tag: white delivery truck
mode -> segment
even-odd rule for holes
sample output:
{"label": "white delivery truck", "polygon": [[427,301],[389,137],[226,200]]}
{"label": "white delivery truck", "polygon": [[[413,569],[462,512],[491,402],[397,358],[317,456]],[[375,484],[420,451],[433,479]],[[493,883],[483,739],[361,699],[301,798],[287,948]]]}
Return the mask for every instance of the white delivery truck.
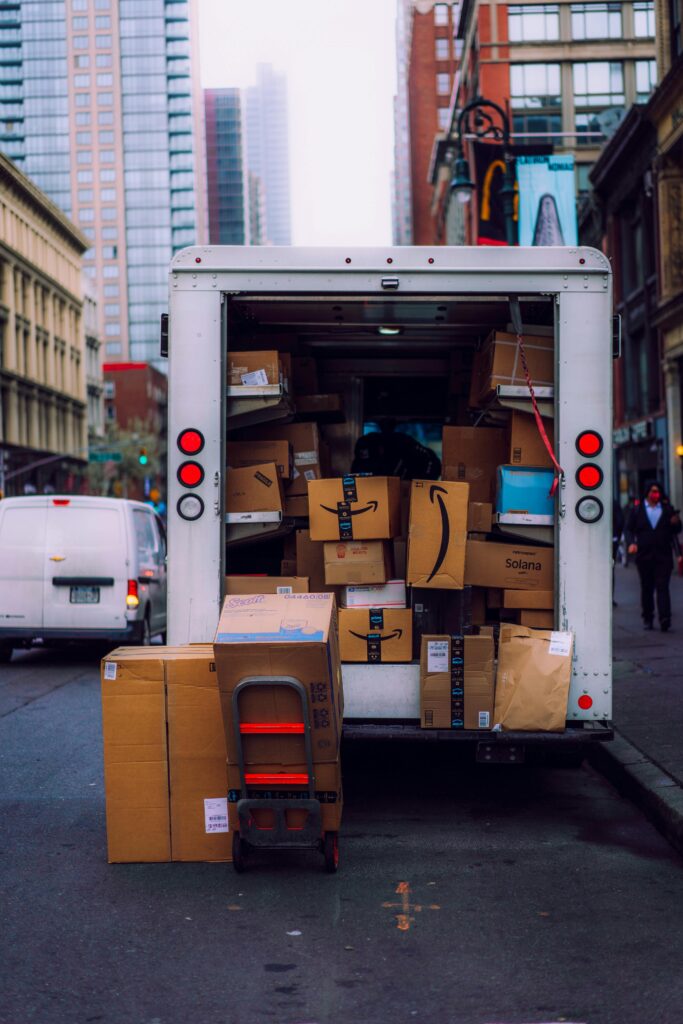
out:
{"label": "white delivery truck", "polygon": [[35,642],[108,641],[115,643],[149,644],[153,634],[166,634],[166,554],[164,526],[149,506],[136,501],[95,496],[57,495],[25,496],[0,500],[0,661],[10,660],[14,648],[29,647]]}
{"label": "white delivery truck", "polygon": [[[225,524],[226,441],[238,426],[291,420],[293,411],[284,384],[255,380],[248,400],[231,398],[226,375],[227,352],[257,349],[303,354],[315,362],[321,392],[341,394],[344,424],[329,429],[334,475],[348,474],[355,440],[381,412],[404,422],[470,422],[506,407],[532,411],[527,387],[500,385],[489,408],[472,412],[467,403],[468,373],[475,352],[493,330],[505,331],[521,321],[523,332],[554,338],[554,385],[536,390],[543,415],[554,417],[555,448],[563,473],[555,504],[554,525],[539,528],[554,545],[555,573],[554,629],[574,633],[574,656],[565,733],[552,733],[552,741],[572,743],[611,738],[611,662],[612,360],[614,345],[611,268],[604,254],[589,248],[303,248],[191,247],[176,254],[171,265],[169,319],[162,331],[162,353],[169,357],[169,643],[209,642],[214,635],[222,600],[224,575],[235,551],[251,540],[253,557],[249,572],[263,572],[252,531],[281,533],[296,527],[296,520],[237,527]],[[550,734],[472,733],[419,731],[419,663],[406,664],[344,664],[345,735],[477,739],[480,760],[518,759],[521,744],[546,741]],[[579,441],[589,436],[588,455]]]}

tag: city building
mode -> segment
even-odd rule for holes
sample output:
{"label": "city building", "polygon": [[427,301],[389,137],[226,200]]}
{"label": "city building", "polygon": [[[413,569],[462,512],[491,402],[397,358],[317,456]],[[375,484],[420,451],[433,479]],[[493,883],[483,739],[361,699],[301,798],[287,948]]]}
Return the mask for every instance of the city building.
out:
{"label": "city building", "polygon": [[235,88],[208,89],[204,91],[209,229],[209,240],[211,244],[232,245],[247,245],[250,240],[250,214],[244,140],[242,127],[241,92]]}
{"label": "city building", "polygon": [[197,72],[196,0],[4,0],[0,5],[0,147],[80,228],[91,244],[85,255],[85,271],[97,287],[100,332],[108,359],[156,359],[159,351],[159,316],[166,309],[168,264],[173,253],[184,246],[206,240],[205,213],[203,111]]}
{"label": "city building", "polygon": [[[465,206],[452,201],[449,192],[458,112],[478,95],[499,104],[509,116],[514,151],[519,154],[527,147],[545,147],[545,152],[572,154],[575,160],[576,190],[578,197],[589,190],[588,176],[604,143],[633,104],[646,102],[656,83],[654,3],[650,0],[628,0],[622,3],[574,2],[502,4],[494,0],[466,0],[456,5],[434,5],[433,20],[446,19],[446,12],[438,13],[439,6],[449,7],[448,18],[457,13],[455,28],[457,63],[448,113],[443,116],[440,135],[435,138],[429,172],[432,189],[432,243],[473,244],[477,236],[478,205],[476,193]],[[475,165],[470,140],[464,142],[471,172]]]}
{"label": "city building", "polygon": [[265,231],[260,244],[291,245],[290,177],[289,156],[288,101],[286,76],[267,64],[260,64],[257,68],[257,83],[245,90],[247,164],[249,173],[259,179],[262,187],[265,213]]}
{"label": "city building", "polygon": [[104,394],[102,360],[102,345],[99,332],[96,297],[92,281],[84,277],[83,312],[83,319],[85,338],[85,366],[87,413],[88,439],[92,447],[98,445],[104,436]]}
{"label": "city building", "polygon": [[98,379],[96,334],[86,346],[82,261],[88,242],[74,224],[8,159],[0,153],[0,464],[0,489],[6,495],[63,491],[74,492],[80,489],[87,469],[89,394],[85,386],[102,387]]}
{"label": "city building", "polygon": [[[168,377],[155,367],[143,362],[105,363],[103,367],[104,377],[105,418],[110,437],[114,437],[123,459],[119,467],[114,464],[114,471],[120,471],[120,479],[113,478],[111,493],[141,500],[149,499],[157,503],[159,497],[165,497],[166,491]],[[144,459],[144,466],[140,467],[140,458]]]}
{"label": "city building", "polygon": [[412,245],[411,166],[408,79],[412,25],[412,12],[413,0],[397,0],[396,31],[396,53],[397,91],[394,100],[394,171],[392,185],[392,232],[394,245]]}

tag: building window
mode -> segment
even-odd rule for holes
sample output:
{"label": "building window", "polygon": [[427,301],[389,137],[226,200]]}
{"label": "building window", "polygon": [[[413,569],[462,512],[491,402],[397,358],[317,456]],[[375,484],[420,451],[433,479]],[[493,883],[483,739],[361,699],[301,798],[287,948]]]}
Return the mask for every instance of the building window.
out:
{"label": "building window", "polygon": [[116,317],[120,316],[120,304],[105,304],[104,311],[105,309],[105,316],[112,316]]}
{"label": "building window", "polygon": [[113,125],[113,112],[109,111],[99,111],[97,118],[98,125],[102,126],[109,125]]}
{"label": "building window", "polygon": [[113,150],[101,150],[99,154],[99,158],[101,163],[114,163],[115,159],[115,155]]}
{"label": "building window", "polygon": [[655,88],[657,81],[657,73],[656,60],[652,59],[650,60],[641,60],[635,61],[636,87],[636,103],[645,103]]}
{"label": "building window", "polygon": [[450,75],[447,73],[440,73],[436,75],[437,93],[440,95],[450,95]]}
{"label": "building window", "polygon": [[108,298],[115,298],[119,296],[119,286],[116,284],[109,284],[104,286],[103,291],[104,296]]}
{"label": "building window", "polygon": [[111,221],[117,219],[117,211],[115,207],[106,207],[101,210],[101,217],[103,221]]}
{"label": "building window", "polygon": [[438,126],[441,131],[447,130],[449,123],[449,119],[450,107],[441,107],[437,109]]}
{"label": "building window", "polygon": [[109,323],[105,323],[105,334],[109,337],[116,337],[120,336],[120,323],[117,321]]}
{"label": "building window", "polygon": [[513,108],[535,109],[545,107],[559,107],[561,103],[560,64],[542,64],[510,64],[511,104]]}
{"label": "building window", "polygon": [[89,112],[78,112],[75,116],[75,121],[76,125],[81,127],[90,125],[91,121],[91,116]]}
{"label": "building window", "polygon": [[86,88],[90,86],[90,74],[78,74],[74,76],[74,86],[77,88]]}
{"label": "building window", "polygon": [[620,38],[622,33],[621,3],[581,3],[571,5],[572,38],[576,40],[593,39]]}
{"label": "building window", "polygon": [[559,4],[539,4],[526,6],[518,5],[509,5],[508,10],[508,34],[510,42],[550,41],[559,39]]}
{"label": "building window", "polygon": [[76,133],[76,141],[78,145],[91,145],[92,137],[92,133],[89,131],[80,131]]}
{"label": "building window", "polygon": [[74,58],[74,67],[78,69],[84,69],[89,68],[90,64],[90,59],[89,55],[75,55]]}
{"label": "building window", "polygon": [[93,176],[92,171],[88,170],[79,170],[77,173],[77,181],[82,184],[90,184],[93,180]]}
{"label": "building window", "polygon": [[112,54],[96,54],[96,66],[99,68],[108,67],[112,66]]}
{"label": "building window", "polygon": [[96,29],[111,29],[111,21],[110,17],[105,15],[106,16],[97,16],[95,19],[95,25]]}
{"label": "building window", "polygon": [[654,4],[653,0],[649,0],[649,2],[634,2],[633,6],[634,16],[634,33],[637,38],[653,38],[655,35],[655,25]]}
{"label": "building window", "polygon": [[74,31],[85,30],[87,31],[88,27],[88,17],[77,16],[72,18],[72,28]]}
{"label": "building window", "polygon": [[103,276],[106,278],[118,278],[119,274],[119,269],[117,265],[110,265],[103,268]]}
{"label": "building window", "polygon": [[112,86],[113,81],[113,77],[111,73],[97,73],[97,87],[108,87]]}
{"label": "building window", "polygon": [[434,24],[439,27],[448,26],[449,22],[449,5],[445,3],[437,3],[434,8]]}
{"label": "building window", "polygon": [[88,150],[84,150],[82,151],[78,151],[76,158],[78,164],[88,164],[92,163],[92,151]]}
{"label": "building window", "polygon": [[589,179],[589,175],[594,165],[591,163],[577,163],[575,167],[577,194],[582,195],[588,194],[591,190],[591,183]]}
{"label": "building window", "polygon": [[90,105],[91,99],[90,93],[77,93],[75,96],[75,105],[81,107]]}
{"label": "building window", "polygon": [[108,145],[112,145],[114,142],[114,131],[98,131],[98,140],[100,144]]}
{"label": "building window", "polygon": [[111,35],[96,35],[96,48],[101,49],[110,48],[112,44],[112,39]]}
{"label": "building window", "polygon": [[100,198],[102,202],[116,202],[116,190],[111,188],[103,188],[100,193]]}
{"label": "building window", "polygon": [[97,94],[97,104],[100,106],[108,106],[112,105],[113,101],[113,94],[110,92],[102,92]]}
{"label": "building window", "polygon": [[93,202],[94,197],[94,193],[92,189],[78,189],[78,202]]}
{"label": "building window", "polygon": [[599,145],[602,140],[604,129],[601,115],[611,108],[623,108],[625,104],[623,77],[623,65],[619,62],[590,62],[573,64],[573,72],[575,117],[575,129],[577,133],[577,145]]}
{"label": "building window", "polygon": [[109,182],[114,182],[116,179],[116,173],[114,169],[101,169],[99,175],[99,180],[104,183]]}
{"label": "building window", "polygon": [[436,60],[448,60],[450,55],[449,52],[449,40],[445,37],[437,37],[435,41],[435,56]]}
{"label": "building window", "polygon": [[683,0],[669,0],[669,13],[671,44],[671,56],[674,61],[683,53]]}
{"label": "building window", "polygon": [[82,208],[79,212],[79,221],[85,223],[94,221],[94,208]]}
{"label": "building window", "polygon": [[75,36],[72,41],[74,49],[87,49],[88,45],[88,36]]}
{"label": "building window", "polygon": [[560,112],[533,112],[529,111],[522,113],[513,113],[512,128],[514,136],[519,138],[520,144],[530,145],[536,142],[543,144],[547,143],[552,144],[554,137],[560,137],[562,130],[562,117]]}

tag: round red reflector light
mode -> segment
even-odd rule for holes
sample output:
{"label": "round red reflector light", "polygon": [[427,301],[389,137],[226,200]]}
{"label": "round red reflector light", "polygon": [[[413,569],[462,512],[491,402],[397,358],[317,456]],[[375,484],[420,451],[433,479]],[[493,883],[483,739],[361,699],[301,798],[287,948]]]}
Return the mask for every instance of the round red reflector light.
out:
{"label": "round red reflector light", "polygon": [[579,453],[586,457],[594,457],[602,451],[603,447],[603,439],[597,432],[590,430],[586,430],[579,434],[576,440],[576,447]]}
{"label": "round red reflector light", "polygon": [[181,484],[186,487],[196,487],[204,480],[204,469],[199,463],[192,461],[188,461],[181,464],[177,473],[178,479]]}
{"label": "round red reflector light", "polygon": [[583,710],[587,710],[591,708],[593,704],[593,699],[588,695],[582,695],[578,700],[578,706]]}
{"label": "round red reflector light", "polygon": [[604,476],[602,469],[594,463],[587,463],[579,467],[576,473],[576,480],[580,487],[585,490],[593,490],[600,486],[603,480]]}
{"label": "round red reflector light", "polygon": [[200,431],[194,428],[189,428],[182,431],[179,435],[177,441],[178,447],[183,454],[190,455],[198,454],[204,448],[204,436]]}

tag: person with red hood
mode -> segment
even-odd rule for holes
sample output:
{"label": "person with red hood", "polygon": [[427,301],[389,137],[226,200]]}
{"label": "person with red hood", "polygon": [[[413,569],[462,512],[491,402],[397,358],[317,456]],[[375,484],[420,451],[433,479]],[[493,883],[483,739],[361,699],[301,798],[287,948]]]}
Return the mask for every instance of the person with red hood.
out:
{"label": "person with red hood", "polygon": [[677,511],[672,508],[660,484],[654,481],[647,488],[643,502],[632,509],[627,523],[626,532],[629,542],[628,553],[635,556],[641,587],[641,608],[645,629],[653,629],[655,593],[660,627],[663,632],[669,630],[671,623],[671,604],[669,586],[673,565],[673,549],[674,537],[681,532],[681,521]]}

